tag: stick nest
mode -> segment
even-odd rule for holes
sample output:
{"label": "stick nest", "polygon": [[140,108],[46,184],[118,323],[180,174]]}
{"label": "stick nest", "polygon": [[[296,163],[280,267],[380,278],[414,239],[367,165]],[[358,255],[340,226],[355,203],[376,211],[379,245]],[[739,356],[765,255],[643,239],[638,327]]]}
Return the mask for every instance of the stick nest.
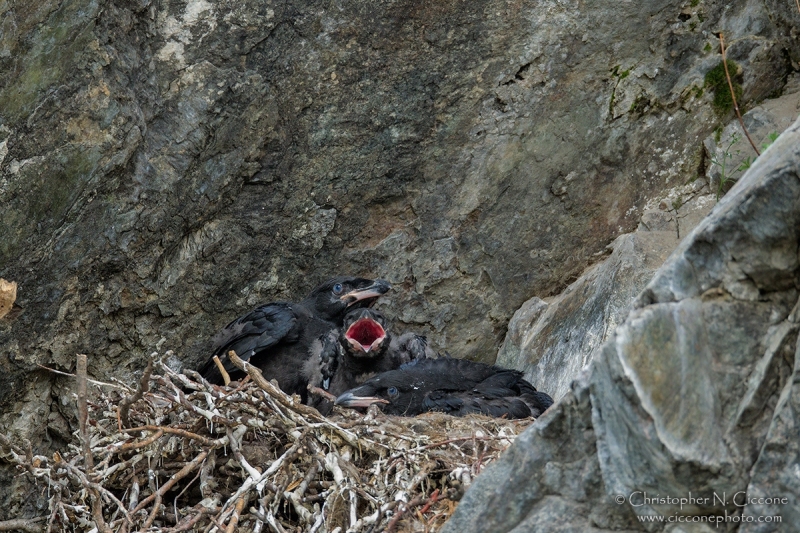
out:
{"label": "stick nest", "polygon": [[453,512],[464,490],[484,467],[502,453],[532,420],[491,419],[480,415],[458,418],[434,412],[414,418],[387,416],[374,410],[365,414],[338,408],[327,418],[265,380],[255,368],[243,364],[250,377],[226,387],[210,385],[195,372],[177,373],[153,358],[136,389],[120,383],[114,388],[99,386],[86,402],[78,391],[79,419],[83,400],[89,415],[78,434],[78,443],[51,457],[34,455],[29,444],[18,445],[0,433],[0,453],[33,478],[49,496],[49,515],[36,524],[50,531],[130,532],[135,531],[223,531],[322,532],[437,531]]}

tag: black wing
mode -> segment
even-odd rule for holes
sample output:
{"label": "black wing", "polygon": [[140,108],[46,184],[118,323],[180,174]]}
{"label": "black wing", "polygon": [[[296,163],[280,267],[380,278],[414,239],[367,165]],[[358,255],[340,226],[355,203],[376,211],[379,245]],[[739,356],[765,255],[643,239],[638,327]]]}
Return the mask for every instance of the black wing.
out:
{"label": "black wing", "polygon": [[433,391],[427,394],[423,403],[424,409],[428,411],[440,411],[455,416],[464,416],[468,414],[481,414],[497,418],[517,419],[532,416],[532,411],[527,403],[523,399],[512,394],[508,396],[488,396],[474,390],[461,392],[447,391]]}
{"label": "black wing", "polygon": [[338,330],[332,328],[330,331],[318,337],[311,345],[309,349],[309,357],[305,363],[303,369],[303,375],[308,384],[326,390],[330,389],[331,381],[336,372],[343,354],[343,349],[339,342],[338,335]]}
{"label": "black wing", "polygon": [[[305,381],[311,386],[329,390],[336,375],[341,360],[344,356],[344,352],[339,340],[339,333],[337,329],[331,330],[317,338],[312,344],[309,350],[310,356],[304,364],[302,374]],[[333,407],[333,402],[320,396],[309,395],[307,403],[318,410],[322,415],[328,415]]]}
{"label": "black wing", "polygon": [[[435,390],[427,394],[423,403],[425,409],[444,412],[456,416],[462,416],[473,413],[487,415],[492,417],[514,419],[540,415],[552,402],[549,396],[536,390],[531,384],[521,378],[521,373],[513,370],[495,369],[496,373],[486,378],[470,390]],[[474,368],[480,370],[476,365]]]}
{"label": "black wing", "polygon": [[[488,398],[495,399],[503,398],[509,400],[513,397],[518,401],[523,403],[530,410],[530,414],[524,416],[538,417],[553,404],[552,398],[547,394],[538,390],[530,383],[522,378],[520,372],[511,370],[505,370],[479,383],[475,390]],[[523,416],[510,416],[507,418],[520,418]]]}
{"label": "black wing", "polygon": [[[297,324],[297,317],[289,303],[279,302],[260,306],[249,313],[232,321],[213,338],[212,355],[218,355],[228,373],[238,374],[238,370],[227,357],[228,351],[233,350],[243,361],[249,361],[252,357],[257,356],[283,342],[288,343],[297,342],[300,333]],[[222,383],[221,375],[212,359],[209,359],[199,372],[212,383]]]}

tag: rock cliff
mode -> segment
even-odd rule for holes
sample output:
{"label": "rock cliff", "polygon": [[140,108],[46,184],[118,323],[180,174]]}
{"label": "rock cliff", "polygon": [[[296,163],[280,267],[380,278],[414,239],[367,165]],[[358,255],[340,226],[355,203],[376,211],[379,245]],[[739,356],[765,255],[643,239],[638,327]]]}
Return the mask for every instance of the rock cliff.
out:
{"label": "rock cliff", "polygon": [[[604,345],[601,352],[568,393],[515,442],[507,452],[475,480],[444,532],[568,530],[593,531],[712,531],[715,521],[740,531],[795,531],[800,517],[800,491],[795,477],[800,459],[796,436],[800,347],[797,336],[800,322],[798,243],[800,239],[800,119],[779,138],[680,245],[637,298],[632,311]],[[713,521],[701,525],[699,516]]]}
{"label": "rock cliff", "polygon": [[[78,351],[90,354],[89,373],[97,378],[132,378],[161,339],[178,354],[175,364],[197,365],[212,334],[233,317],[259,302],[296,297],[331,274],[349,272],[388,278],[397,289],[380,307],[399,324],[428,334],[434,346],[460,357],[492,361],[514,311],[531,297],[558,294],[618,236],[637,227],[647,201],[706,172],[702,140],[731,116],[715,109],[704,76],[719,63],[717,32],[724,31],[745,105],[780,92],[800,56],[795,6],[788,2],[694,0],[630,2],[497,1],[427,2],[400,0],[313,2],[170,0],[10,0],[0,4],[0,277],[18,284],[16,307],[0,321],[0,429],[29,437],[43,450],[65,444],[75,431],[72,382],[37,365],[70,371]],[[10,486],[11,474],[4,471],[0,486]]]}
{"label": "rock cliff", "polygon": [[[663,197],[656,197],[644,207],[637,231],[619,236],[609,247],[609,256],[591,267],[563,292],[544,301],[536,296],[524,304],[512,317],[507,334],[496,361],[498,365],[523,370],[527,379],[557,398],[563,396],[580,373],[600,352],[603,344],[630,312],[636,296],[642,291],[666,258],[711,209],[718,199],[745,172],[745,161],[752,162],[758,156],[747,141],[738,121],[734,121],[705,140],[706,159],[713,162],[706,169],[705,176],[667,191]],[[800,111],[800,80],[793,78],[787,86],[793,91],[776,98],[767,100],[744,115],[743,120],[749,134],[762,150],[793,122]]]}

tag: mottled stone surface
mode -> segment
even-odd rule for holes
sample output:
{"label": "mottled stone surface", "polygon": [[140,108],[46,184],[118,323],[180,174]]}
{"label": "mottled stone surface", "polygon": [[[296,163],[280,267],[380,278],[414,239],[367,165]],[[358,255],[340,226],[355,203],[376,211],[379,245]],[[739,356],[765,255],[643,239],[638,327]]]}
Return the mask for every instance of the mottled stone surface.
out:
{"label": "mottled stone surface", "polygon": [[[563,292],[546,300],[534,298],[522,306],[512,317],[506,338],[498,353],[497,363],[503,366],[523,370],[527,379],[557,399],[569,391],[569,385],[599,352],[602,345],[630,312],[635,298],[652,278],[657,269],[685,236],[696,226],[717,202],[717,196],[725,193],[745,171],[743,164],[748,156],[752,162],[756,155],[745,138],[738,121],[734,120],[717,134],[705,138],[706,156],[706,177],[672,189],[650,201],[644,208],[638,228],[632,233],[621,235],[609,247],[610,255],[591,267]],[[794,91],[777,98],[767,100],[743,116],[749,133],[761,150],[790,125],[800,110],[800,91],[795,76],[786,87]],[[724,157],[727,182],[721,184],[722,163]]]}
{"label": "mottled stone surface", "polygon": [[709,211],[715,202],[705,182],[699,180],[672,192],[685,200],[676,210],[668,200],[661,202],[663,208],[646,209],[637,231],[619,236],[609,247],[610,255],[586,271],[562,293],[545,301],[535,297],[521,307],[511,319],[507,336],[498,353],[497,365],[523,370],[527,380],[556,399],[570,391],[570,384],[599,352],[601,347],[627,315],[637,294],[644,288],[655,272],[680,241],[680,230],[687,231]]}
{"label": "mottled stone surface", "polygon": [[[435,2],[399,0],[312,2],[172,0],[6,0],[0,6],[0,277],[17,282],[19,311],[0,322],[0,427],[34,435],[37,447],[59,442],[74,430],[69,382],[38,368],[37,363],[70,371],[77,351],[88,353],[90,374],[130,379],[161,338],[190,366],[201,360],[213,332],[259,302],[297,297],[331,274],[349,272],[388,278],[397,289],[380,307],[404,327],[428,334],[434,346],[461,357],[492,361],[514,311],[531,296],[556,294],[577,278],[593,257],[620,234],[637,226],[646,200],[701,173],[702,139],[730,117],[716,117],[702,86],[704,74],[718,62],[716,31],[725,30],[730,54],[743,68],[744,103],[756,102],[779,90],[800,53],[794,4],[737,0],[564,3],[560,0]],[[49,425],[17,424],[43,412]]]}
{"label": "mottled stone surface", "polygon": [[[513,444],[509,451],[477,478],[443,531],[465,533],[473,531],[711,531],[709,524],[685,524],[645,521],[650,517],[734,516],[740,519],[781,515],[782,523],[744,522],[739,531],[796,531],[800,494],[797,431],[798,332],[800,325],[798,246],[800,242],[800,119],[763,155],[667,260],[635,302],[634,308],[569,392]],[[565,468],[582,474],[584,492],[567,493],[568,480],[548,485],[549,476]],[[786,504],[749,505],[742,497],[786,497]],[[682,504],[678,499],[692,496],[709,500]],[[643,502],[644,494],[663,500]]]}

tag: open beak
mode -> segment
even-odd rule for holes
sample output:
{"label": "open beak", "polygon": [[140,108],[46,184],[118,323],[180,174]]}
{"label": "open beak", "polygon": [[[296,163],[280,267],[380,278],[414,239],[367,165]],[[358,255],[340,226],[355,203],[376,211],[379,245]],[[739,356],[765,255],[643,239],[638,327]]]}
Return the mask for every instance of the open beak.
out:
{"label": "open beak", "polygon": [[350,392],[345,392],[338,397],[335,402],[335,405],[339,405],[350,408],[361,407],[365,408],[375,403],[389,404],[390,402],[384,399],[377,397],[359,397],[354,395]]}
{"label": "open beak", "polygon": [[348,307],[349,307],[358,302],[363,302],[368,306],[376,299],[387,292],[391,289],[390,283],[384,280],[378,279],[367,287],[353,290],[341,296],[340,295],[340,300],[346,302]]}
{"label": "open beak", "polygon": [[367,354],[373,349],[379,347],[384,341],[386,337],[386,333],[383,327],[376,321],[370,318],[362,318],[351,324],[344,335],[348,342],[355,351]]}

